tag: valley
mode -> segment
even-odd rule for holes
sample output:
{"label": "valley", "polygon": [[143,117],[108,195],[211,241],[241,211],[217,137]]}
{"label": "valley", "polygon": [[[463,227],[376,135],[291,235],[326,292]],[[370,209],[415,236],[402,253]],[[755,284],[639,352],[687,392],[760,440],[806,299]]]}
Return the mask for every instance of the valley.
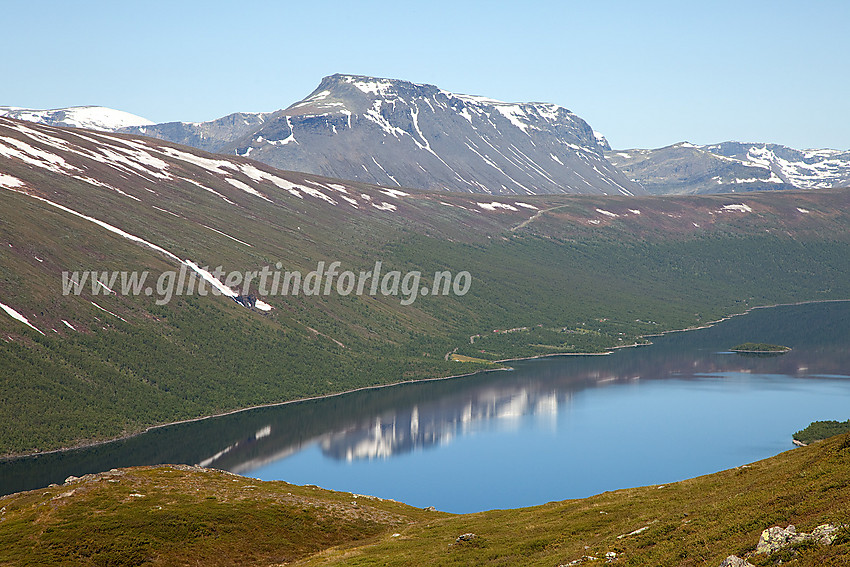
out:
{"label": "valley", "polygon": [[37,1],[4,3],[0,92],[0,566],[488,566],[840,567],[850,564],[850,152],[846,34],[850,3],[527,2],[523,3],[180,2],[150,3]]}
{"label": "valley", "polygon": [[[491,361],[561,352],[596,352],[641,341],[643,335],[701,325],[758,305],[845,298],[849,295],[847,220],[849,192],[842,189],[688,197],[558,196],[493,197],[396,189],[279,170],[238,156],[224,157],[145,138],[64,129],[0,118],[2,177],[0,240],[0,298],[29,324],[2,314],[3,346],[0,354],[4,383],[2,453],[9,455],[54,449],[133,433],[152,425],[257,405],[421,378],[463,374],[480,368],[480,363],[446,361],[446,352]],[[397,270],[470,272],[473,281],[466,296],[424,296],[405,306],[394,296],[291,295],[262,298],[271,311],[250,310],[226,297],[181,296],[162,306],[149,296],[118,295],[96,288],[77,295],[62,293],[62,271],[148,270],[153,278],[189,263],[246,272],[277,264],[307,273],[320,261],[339,261],[347,269],[370,270],[377,259]],[[524,327],[527,331],[500,334],[494,331]]]}

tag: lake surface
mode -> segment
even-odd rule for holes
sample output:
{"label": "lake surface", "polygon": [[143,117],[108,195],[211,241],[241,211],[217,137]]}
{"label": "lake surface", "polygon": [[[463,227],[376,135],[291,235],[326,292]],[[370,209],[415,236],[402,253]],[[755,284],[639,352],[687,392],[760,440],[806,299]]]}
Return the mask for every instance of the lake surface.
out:
{"label": "lake surface", "polygon": [[[410,384],[267,408],[158,429],[133,438],[86,449],[0,462],[0,494],[36,488],[74,476],[126,466],[166,463],[200,464],[266,480],[281,480],[382,497],[458,513],[533,505],[635,486],[667,483],[745,464],[792,449],[791,435],[814,420],[850,418],[850,302],[759,309],[709,328],[655,337],[651,346],[623,349],[607,356],[568,356],[513,362],[514,371],[489,372],[457,379]],[[788,345],[794,350],[779,356],[745,356],[728,352],[728,348],[747,341]]]}

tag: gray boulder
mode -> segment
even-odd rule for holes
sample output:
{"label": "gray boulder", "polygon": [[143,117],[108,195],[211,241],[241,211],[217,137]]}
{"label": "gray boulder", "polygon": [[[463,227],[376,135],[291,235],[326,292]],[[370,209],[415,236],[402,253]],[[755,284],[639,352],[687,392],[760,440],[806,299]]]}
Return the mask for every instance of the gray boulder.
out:
{"label": "gray boulder", "polygon": [[778,526],[772,527],[763,531],[757,545],[756,553],[761,553],[768,554],[773,553],[793,544],[806,541],[813,541],[825,545],[831,545],[836,538],[838,533],[845,525],[822,524],[816,527],[811,533],[797,532],[795,526],[791,525],[784,529]]}
{"label": "gray boulder", "polygon": [[822,524],[816,527],[810,535],[811,538],[824,545],[832,545],[838,535],[838,533],[845,525]]}
{"label": "gray boulder", "polygon": [[790,524],[787,528],[783,528],[776,526],[764,530],[761,535],[758,543],[756,553],[773,553],[785,547],[798,542],[805,541],[805,534],[796,532],[796,527]]}

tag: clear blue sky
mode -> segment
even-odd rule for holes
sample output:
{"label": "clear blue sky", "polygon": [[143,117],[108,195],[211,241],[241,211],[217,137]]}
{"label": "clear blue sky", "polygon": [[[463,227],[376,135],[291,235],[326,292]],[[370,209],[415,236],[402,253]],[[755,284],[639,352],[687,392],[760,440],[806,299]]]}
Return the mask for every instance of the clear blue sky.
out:
{"label": "clear blue sky", "polygon": [[87,1],[1,0],[0,105],[45,108],[92,104],[125,110],[157,122],[210,120],[236,111],[270,111],[287,106],[311,93],[323,76],[338,72],[398,78],[437,85],[447,90],[505,100],[554,102],[571,109],[608,137],[613,147],[657,147],[684,140],[702,144],[728,140],[780,142],[791,146],[850,149],[850,2],[842,0],[727,2],[584,1],[472,2],[433,0],[428,2],[244,1]]}

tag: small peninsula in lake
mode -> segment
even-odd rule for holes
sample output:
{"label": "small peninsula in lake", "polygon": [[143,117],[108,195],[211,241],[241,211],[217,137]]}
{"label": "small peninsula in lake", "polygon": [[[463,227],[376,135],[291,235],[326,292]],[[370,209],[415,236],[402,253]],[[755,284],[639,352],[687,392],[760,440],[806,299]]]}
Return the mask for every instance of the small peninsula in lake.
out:
{"label": "small peninsula in lake", "polygon": [[746,342],[731,348],[730,351],[738,353],[770,354],[782,354],[790,351],[792,349],[786,346],[763,343]]}

